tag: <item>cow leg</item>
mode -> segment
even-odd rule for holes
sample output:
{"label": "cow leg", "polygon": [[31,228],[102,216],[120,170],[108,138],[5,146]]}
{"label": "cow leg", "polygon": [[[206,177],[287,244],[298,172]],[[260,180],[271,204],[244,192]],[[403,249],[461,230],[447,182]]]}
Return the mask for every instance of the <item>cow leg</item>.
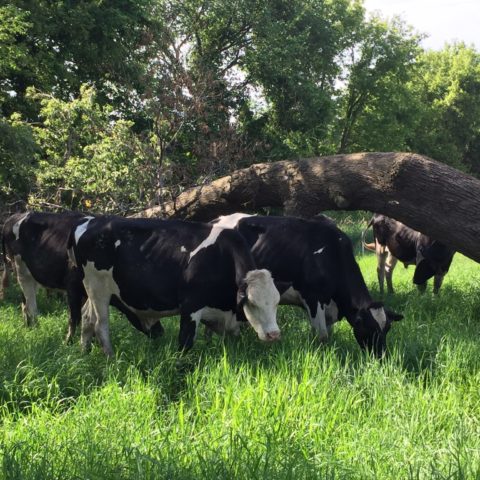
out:
{"label": "cow leg", "polygon": [[181,311],[180,325],[179,340],[179,350],[185,352],[191,349],[193,345],[199,325],[201,318],[201,310],[193,313],[185,311]]}
{"label": "cow leg", "polygon": [[439,274],[434,276],[434,281],[433,292],[434,294],[438,294],[443,282],[445,274]]}
{"label": "cow leg", "polygon": [[82,319],[81,340],[82,349],[87,352],[90,352],[92,340],[95,332],[95,327],[96,317],[93,308],[89,299],[88,298],[81,310]]}
{"label": "cow leg", "polygon": [[106,356],[111,357],[113,356],[113,349],[111,345],[110,337],[109,332],[109,301],[99,301],[93,300],[93,305],[96,317],[95,328],[95,334]]}
{"label": "cow leg", "polygon": [[66,285],[67,301],[69,309],[69,323],[68,332],[66,338],[66,343],[71,343],[75,334],[77,326],[80,325],[82,318],[82,307],[87,300],[86,293],[82,280],[83,275],[78,268],[70,268],[66,281]]}
{"label": "cow leg", "polygon": [[389,251],[388,253],[385,264],[385,274],[387,285],[387,289],[388,293],[394,293],[392,277],[393,277],[393,272],[397,263],[397,258],[393,256]]}
{"label": "cow leg", "polygon": [[22,312],[27,326],[33,326],[36,322],[38,312],[37,307],[36,296],[38,288],[38,284],[31,274],[28,268],[19,255],[15,256],[15,260],[18,282],[24,295],[24,301],[22,304]]}
{"label": "cow leg", "polygon": [[72,342],[76,331],[77,326],[81,323],[82,313],[82,306],[85,300],[85,296],[80,292],[78,292],[73,289],[67,288],[67,300],[70,313],[69,318],[68,332],[65,340],[67,344]]}
{"label": "cow leg", "polygon": [[318,338],[320,342],[325,342],[328,338],[328,331],[326,319],[326,305],[322,303],[316,298],[306,298],[304,300],[307,311],[312,329],[312,333]]}
{"label": "cow leg", "polygon": [[377,274],[379,285],[380,294],[383,295],[384,293],[384,288],[385,266],[386,260],[388,253],[385,246],[381,245],[377,240],[375,243],[375,248],[377,260]]}
{"label": "cow leg", "polygon": [[329,304],[327,304],[325,312],[328,337],[332,336],[334,324],[339,320],[338,317],[338,308],[336,304],[333,300],[330,300]]}

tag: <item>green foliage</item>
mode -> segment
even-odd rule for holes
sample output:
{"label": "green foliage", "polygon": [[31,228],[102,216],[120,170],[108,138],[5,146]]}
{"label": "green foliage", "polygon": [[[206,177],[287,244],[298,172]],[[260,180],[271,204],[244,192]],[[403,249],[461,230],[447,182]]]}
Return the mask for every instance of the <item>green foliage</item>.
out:
{"label": "green foliage", "polygon": [[412,85],[412,89],[418,96],[420,102],[429,108],[420,108],[418,112],[418,125],[411,139],[412,147],[421,153],[425,153],[436,159],[476,174],[480,173],[480,54],[472,48],[460,43],[446,46],[441,52],[425,52],[420,59],[420,85]]}
{"label": "green foliage", "polygon": [[[11,137],[2,140],[5,187],[11,198],[24,197],[32,190],[32,202],[52,202],[75,208],[86,199],[101,211],[120,211],[169,199],[193,184],[203,183],[255,162],[356,151],[416,151],[474,174],[480,174],[480,136],[479,132],[480,94],[479,53],[461,44],[448,45],[441,52],[423,52],[419,46],[420,36],[399,18],[388,21],[375,17],[367,19],[361,0],[235,0],[228,2],[221,0],[135,0],[85,2],[23,0],[0,7],[0,115],[4,134]],[[28,139],[28,125],[32,125],[39,150],[37,163],[31,161],[35,146]],[[18,175],[8,171],[13,162],[18,162]]]}
{"label": "green foliage", "polygon": [[37,173],[37,193],[31,202],[52,202],[58,204],[67,204],[69,208],[92,207],[98,211],[126,211],[142,202],[148,202],[154,189],[153,175],[154,169],[140,139],[132,131],[133,122],[116,118],[111,107],[103,107],[96,102],[95,89],[83,86],[77,99],[67,102],[31,91],[30,95],[40,100],[41,105],[40,114],[43,121],[42,126],[34,127],[35,137],[42,150]]}
{"label": "green foliage", "polygon": [[35,177],[35,166],[36,168],[35,155],[38,150],[37,146],[34,140],[31,127],[20,120],[18,116],[14,115],[10,120],[0,118],[0,202],[4,202],[21,200],[26,198],[30,190]]}
{"label": "green foliage", "polygon": [[[398,293],[385,299],[388,306],[405,314],[405,320],[394,325],[389,335],[390,356],[380,362],[361,353],[346,322],[339,323],[330,342],[319,346],[312,340],[305,316],[293,307],[281,307],[279,317],[283,340],[277,344],[265,345],[247,328],[238,339],[214,339],[209,343],[200,337],[191,353],[181,358],[177,353],[178,319],[164,319],[165,337],[153,341],[134,330],[122,315],[113,314],[111,332],[118,357],[108,361],[96,345],[90,354],[82,354],[78,345],[67,346],[62,343],[68,322],[64,302],[52,302],[42,293],[39,300],[40,315],[38,328],[26,329],[21,318],[18,290],[10,291],[6,301],[0,307],[0,420],[0,457],[2,478],[97,478],[108,479],[129,478],[174,479],[197,478],[299,478],[466,479],[480,476],[480,345],[477,340],[480,306],[477,286],[480,279],[479,265],[457,254],[439,297],[428,292],[420,297],[411,282],[413,271],[397,267],[393,278]],[[375,256],[370,254],[358,259],[370,289],[377,293]]]}

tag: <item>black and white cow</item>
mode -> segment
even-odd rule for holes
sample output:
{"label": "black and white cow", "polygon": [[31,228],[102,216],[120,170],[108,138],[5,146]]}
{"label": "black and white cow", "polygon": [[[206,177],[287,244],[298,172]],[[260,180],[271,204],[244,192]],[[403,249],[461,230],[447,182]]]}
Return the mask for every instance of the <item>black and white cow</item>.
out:
{"label": "black and white cow", "polygon": [[199,322],[221,322],[227,332],[238,332],[237,313],[243,313],[262,341],[278,340],[281,334],[276,321],[276,311],[280,297],[269,270],[257,268],[244,239],[236,232],[206,224],[176,220],[140,219],[129,219],[114,217],[86,217],[72,233],[69,243],[69,255],[83,271],[83,281],[88,297],[82,321],[82,346],[88,350],[94,333],[108,356],[113,354],[109,335],[108,308],[112,299],[125,310],[132,312],[139,318],[146,330],[157,324],[160,317],[180,314],[179,348],[186,350],[192,347]]}
{"label": "black and white cow", "polygon": [[[384,293],[384,280],[386,279],[388,293],[394,293],[392,279],[393,271],[399,259],[405,266],[416,265],[413,281],[421,292],[425,291],[428,279],[434,276],[434,283],[433,292],[437,294],[450,267],[455,251],[442,243],[432,239],[426,235],[412,229],[398,221],[380,214],[374,214],[367,227],[372,227],[374,239],[374,248],[377,258],[377,270],[380,292]],[[372,249],[370,245],[364,244],[367,248]]]}
{"label": "black and white cow", "polygon": [[8,285],[8,264],[11,263],[13,268],[16,272],[18,282],[22,291],[24,299],[22,306],[23,315],[28,326],[35,325],[38,313],[37,308],[36,294],[39,286],[49,289],[66,291],[71,314],[69,326],[68,340],[73,334],[76,326],[80,321],[82,300],[77,301],[77,287],[81,279],[76,271],[68,266],[67,244],[71,230],[84,215],[77,213],[49,213],[29,212],[11,215],[6,221],[3,228],[2,239],[3,256],[5,267],[2,280],[2,297]]}
{"label": "black and white cow", "polygon": [[386,336],[393,320],[400,320],[402,316],[385,310],[382,304],[373,301],[354,256],[350,239],[328,217],[319,216],[309,220],[291,217],[255,216],[239,213],[220,217],[212,222],[216,225],[237,230],[246,239],[258,267],[268,269],[277,280],[291,283],[291,287],[282,293],[281,303],[299,305],[307,311],[312,327],[321,340],[327,338],[330,325],[338,319],[345,317],[352,327],[356,339],[360,346],[374,351],[377,356],[381,356],[386,349]]}

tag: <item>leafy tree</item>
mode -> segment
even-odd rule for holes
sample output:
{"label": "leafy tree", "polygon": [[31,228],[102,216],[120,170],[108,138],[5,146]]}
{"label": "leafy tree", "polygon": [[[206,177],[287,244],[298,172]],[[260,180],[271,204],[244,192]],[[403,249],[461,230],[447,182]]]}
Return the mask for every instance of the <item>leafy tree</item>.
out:
{"label": "leafy tree", "polygon": [[443,50],[426,52],[421,56],[419,64],[419,74],[416,82],[412,84],[411,88],[424,108],[419,111],[419,119],[417,127],[410,140],[410,148],[461,169],[480,175],[480,54],[472,47],[468,47],[462,43],[447,45]]}
{"label": "leafy tree", "polygon": [[106,211],[125,212],[139,205],[148,204],[154,191],[152,178],[154,170],[148,151],[141,140],[132,130],[133,122],[125,120],[115,120],[112,107],[101,106],[96,100],[96,92],[92,87],[82,86],[79,97],[69,102],[32,91],[29,92],[30,97],[39,100],[41,105],[40,115],[43,120],[43,125],[33,127],[36,139],[42,150],[37,173],[37,190],[30,200],[34,203],[54,203],[68,206],[69,208],[90,207],[97,211]]}

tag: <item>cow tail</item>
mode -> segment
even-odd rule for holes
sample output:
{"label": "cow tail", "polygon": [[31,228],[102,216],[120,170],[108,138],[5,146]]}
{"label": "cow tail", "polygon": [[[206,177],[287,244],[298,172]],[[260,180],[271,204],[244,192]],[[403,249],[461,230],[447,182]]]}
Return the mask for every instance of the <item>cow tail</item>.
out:
{"label": "cow tail", "polygon": [[[365,249],[369,250],[370,251],[374,251],[375,247],[370,244],[367,244],[365,240],[368,229],[372,227],[374,221],[374,217],[372,217],[366,227],[362,232],[361,238],[362,248],[362,255],[366,254],[365,253]],[[375,233],[374,235],[374,242],[375,240]]]}
{"label": "cow tail", "polygon": [[2,276],[1,288],[0,293],[0,299],[3,299],[5,295],[5,290],[8,288],[9,284],[9,261],[6,252],[5,237],[3,229],[2,230],[2,255],[4,266],[4,268]]}

